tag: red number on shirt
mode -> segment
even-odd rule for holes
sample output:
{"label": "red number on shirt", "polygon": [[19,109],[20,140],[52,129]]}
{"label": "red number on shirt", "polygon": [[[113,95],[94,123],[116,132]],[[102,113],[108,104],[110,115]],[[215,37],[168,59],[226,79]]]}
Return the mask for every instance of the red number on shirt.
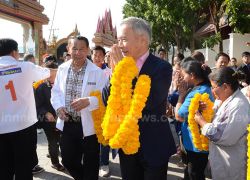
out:
{"label": "red number on shirt", "polygon": [[17,99],[15,90],[14,85],[12,79],[11,82],[10,80],[6,86],[5,84],[5,89],[8,90],[10,90],[11,96],[13,101],[16,101]]}

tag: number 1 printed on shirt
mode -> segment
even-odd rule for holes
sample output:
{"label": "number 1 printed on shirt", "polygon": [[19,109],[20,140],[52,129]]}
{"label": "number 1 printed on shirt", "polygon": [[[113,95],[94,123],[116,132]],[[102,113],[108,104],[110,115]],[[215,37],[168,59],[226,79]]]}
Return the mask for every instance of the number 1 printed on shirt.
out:
{"label": "number 1 printed on shirt", "polygon": [[6,86],[5,84],[5,89],[8,90],[10,90],[11,96],[13,101],[16,101],[17,99],[15,90],[14,85],[12,80],[10,80]]}

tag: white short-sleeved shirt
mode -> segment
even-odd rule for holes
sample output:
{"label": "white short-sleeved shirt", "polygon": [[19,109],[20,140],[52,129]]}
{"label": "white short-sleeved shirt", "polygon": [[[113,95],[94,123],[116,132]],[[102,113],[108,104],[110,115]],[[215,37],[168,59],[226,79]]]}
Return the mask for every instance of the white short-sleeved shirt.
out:
{"label": "white short-sleeved shirt", "polygon": [[37,122],[37,118],[35,102],[33,88],[32,84],[36,81],[50,77],[50,73],[49,69],[40,67],[29,62],[21,62],[17,60],[10,56],[2,56],[0,59],[0,134],[15,132],[26,128],[32,125]]}

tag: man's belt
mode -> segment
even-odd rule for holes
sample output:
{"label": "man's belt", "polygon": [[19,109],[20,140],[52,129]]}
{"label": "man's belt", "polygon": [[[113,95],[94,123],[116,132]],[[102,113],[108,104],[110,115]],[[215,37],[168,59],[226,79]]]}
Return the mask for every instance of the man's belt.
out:
{"label": "man's belt", "polygon": [[68,119],[69,117],[68,121],[71,122],[81,122],[81,116],[76,116],[68,115]]}

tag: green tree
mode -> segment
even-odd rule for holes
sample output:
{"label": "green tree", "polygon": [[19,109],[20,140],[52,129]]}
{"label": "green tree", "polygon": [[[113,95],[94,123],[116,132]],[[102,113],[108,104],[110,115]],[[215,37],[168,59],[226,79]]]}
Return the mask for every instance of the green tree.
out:
{"label": "green tree", "polygon": [[226,13],[228,16],[229,25],[230,25],[233,30],[233,32],[238,32],[243,34],[245,33],[249,33],[250,31],[250,0],[227,0],[225,1],[226,5]]}
{"label": "green tree", "polygon": [[205,44],[209,47],[213,47],[214,45],[219,44],[219,49],[221,53],[223,51],[223,47],[221,35],[220,23],[220,19],[224,16],[224,17],[228,17],[227,19],[229,24],[233,30],[233,32],[238,32],[243,33],[250,32],[250,17],[249,13],[250,9],[250,1],[248,0],[205,0],[201,1],[193,0],[187,0],[187,2],[193,11],[204,11],[205,8],[208,8],[209,12],[208,13],[209,18],[213,24],[214,26],[215,35],[209,36],[211,37],[206,38],[204,44]]}
{"label": "green tree", "polygon": [[152,26],[153,36],[153,45],[160,45],[167,49],[169,49],[170,44],[177,46],[177,52],[183,52],[186,47],[190,47],[190,36],[192,40],[193,29],[192,25],[195,18],[192,12],[190,6],[186,5],[185,0],[180,1],[164,0],[128,0],[124,7],[123,12],[125,17],[132,16],[136,16],[141,17],[150,22]]}

